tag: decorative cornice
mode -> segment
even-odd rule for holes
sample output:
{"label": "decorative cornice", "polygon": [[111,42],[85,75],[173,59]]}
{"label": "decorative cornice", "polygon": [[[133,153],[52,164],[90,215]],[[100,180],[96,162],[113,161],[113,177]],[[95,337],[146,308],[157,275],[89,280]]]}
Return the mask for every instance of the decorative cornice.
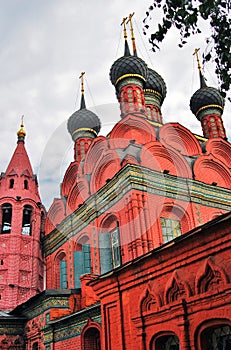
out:
{"label": "decorative cornice", "polygon": [[136,77],[142,79],[144,81],[146,81],[144,77],[142,75],[136,74],[126,74],[120,77],[116,80],[115,85],[120,81],[126,78],[131,77]]}
{"label": "decorative cornice", "polygon": [[213,104],[209,105],[207,105],[202,107],[198,109],[195,115],[196,115],[197,117],[200,112],[209,108],[217,108],[222,110],[222,112],[224,108],[219,105]]}
{"label": "decorative cornice", "polygon": [[161,97],[163,96],[157,91],[152,89],[144,89],[144,93],[150,93],[155,94]]}
{"label": "decorative cornice", "polygon": [[23,316],[28,318],[28,320],[32,319],[40,315],[46,311],[52,309],[64,309],[69,310],[69,301],[70,293],[65,295],[59,296],[56,295],[52,296],[53,295],[46,296],[43,291],[41,294],[34,297],[34,298],[38,297],[36,301],[30,302],[30,300],[25,303],[25,307],[22,308],[24,309],[19,312],[24,315]]}
{"label": "decorative cornice", "polygon": [[92,321],[95,322],[99,323],[101,322],[100,309],[98,311],[98,315],[94,316],[90,313],[86,313],[84,318],[80,319],[78,317],[74,320],[73,324],[57,324],[55,329],[54,332],[54,342],[58,342],[63,341],[67,339],[73,338],[80,335],[81,334],[83,329],[86,325],[89,317],[90,316]]}
{"label": "decorative cornice", "polygon": [[77,133],[81,132],[82,131],[86,131],[91,132],[95,134],[97,137],[97,133],[94,129],[90,128],[79,128],[75,130],[72,134],[72,136],[76,134]]}
{"label": "decorative cornice", "polygon": [[106,211],[110,210],[117,203],[130,191],[134,190],[160,196],[180,200],[186,202],[198,203],[205,206],[227,210],[231,210],[231,191],[227,189],[216,187],[194,180],[168,175],[146,168],[136,165],[128,164],[122,168],[110,182],[110,184],[106,184],[96,193],[88,198],[83,205],[68,217],[55,229],[48,235],[44,238],[44,247],[45,255],[48,256],[64,244],[68,240],[80,232]]}

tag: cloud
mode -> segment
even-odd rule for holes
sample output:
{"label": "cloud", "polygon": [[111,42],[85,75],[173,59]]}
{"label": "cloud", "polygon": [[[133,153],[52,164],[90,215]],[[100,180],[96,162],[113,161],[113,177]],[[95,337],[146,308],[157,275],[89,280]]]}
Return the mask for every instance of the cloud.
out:
{"label": "cloud", "polygon": [[[205,43],[202,36],[195,38],[183,49],[177,49],[179,35],[175,32],[170,33],[158,53],[152,53],[148,38],[142,35],[142,22],[148,5],[140,0],[126,1],[121,0],[113,1],[100,0],[96,2],[88,0],[39,0],[9,0],[0,3],[0,87],[1,101],[0,105],[1,125],[1,171],[5,171],[17,141],[16,133],[19,128],[21,115],[25,114],[26,145],[34,170],[38,172],[42,199],[46,205],[50,204],[53,197],[59,195],[59,186],[66,167],[73,158],[72,142],[66,128],[66,122],[69,117],[79,106],[80,88],[79,75],[80,71],[86,71],[86,104],[99,114],[103,123],[102,133],[107,133],[114,123],[120,119],[118,108],[111,107],[116,101],[115,91],[109,80],[109,70],[114,60],[123,54],[122,28],[120,24],[123,17],[135,10],[135,29],[137,40],[138,53],[153,68],[162,75],[166,82],[168,91],[163,106],[163,117],[166,122],[178,121],[195,132],[201,134],[200,124],[192,114],[189,108],[189,101],[192,94],[200,85],[192,54],[195,47],[204,47]],[[228,117],[231,106],[227,103],[223,119],[227,130],[231,131],[231,122]],[[52,144],[53,136],[58,135],[58,144]],[[209,84],[216,86],[216,82],[208,76]]]}

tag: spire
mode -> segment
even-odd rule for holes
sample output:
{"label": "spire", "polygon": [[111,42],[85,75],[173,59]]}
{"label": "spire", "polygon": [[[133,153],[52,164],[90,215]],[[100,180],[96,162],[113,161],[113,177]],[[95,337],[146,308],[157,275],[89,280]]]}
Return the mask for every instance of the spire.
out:
{"label": "spire", "polygon": [[125,46],[124,52],[124,56],[129,56],[131,55],[130,52],[128,43],[127,38],[126,23],[127,17],[125,17],[124,19],[123,17],[123,21],[122,19],[121,25],[123,25],[124,29],[123,28],[124,32]]}
{"label": "spire", "polygon": [[7,174],[13,172],[11,171],[15,172],[20,175],[26,170],[31,177],[33,175],[33,171],[31,165],[27,152],[24,145],[24,141],[26,134],[25,130],[24,129],[24,121],[23,123],[24,116],[22,116],[21,121],[20,128],[17,133],[18,139],[17,143],[18,143],[10,162],[7,168],[6,173]]}
{"label": "spire", "polygon": [[22,115],[21,119],[21,123],[20,128],[17,133],[18,138],[18,142],[24,142],[24,141],[26,134],[26,133],[24,129],[24,122],[23,124],[24,115]]}
{"label": "spire", "polygon": [[[17,134],[18,136],[18,141],[15,149],[5,172],[4,178],[1,179],[0,194],[0,198],[9,196],[9,188],[11,189],[11,195],[14,194],[22,198],[29,198],[37,202],[41,202],[38,190],[37,177],[33,174],[33,170],[31,164],[25,145],[24,141],[25,133],[23,122],[22,121],[21,127]],[[9,187],[10,180],[13,183]]]}
{"label": "spire", "polygon": [[79,75],[79,79],[81,79],[81,100],[80,109],[86,109],[85,99],[84,94],[84,78],[85,72],[81,72],[80,77]]}
{"label": "spire", "polygon": [[128,19],[126,23],[129,23],[130,24],[131,40],[132,40],[133,52],[134,56],[137,56],[137,51],[136,46],[134,33],[132,21],[132,18],[134,14],[134,11],[131,15],[130,13]]}
{"label": "spire", "polygon": [[198,64],[199,75],[200,79],[200,87],[202,88],[207,87],[204,76],[203,76],[200,62],[198,53],[200,49],[199,47],[198,49],[196,48],[193,54],[194,55],[196,55],[196,59]]}

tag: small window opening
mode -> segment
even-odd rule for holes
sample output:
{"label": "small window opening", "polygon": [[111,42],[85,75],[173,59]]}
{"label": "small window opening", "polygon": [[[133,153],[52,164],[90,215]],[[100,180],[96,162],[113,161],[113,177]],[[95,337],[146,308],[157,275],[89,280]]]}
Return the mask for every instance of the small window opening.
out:
{"label": "small window opening", "polygon": [[0,261],[0,265],[4,265],[4,260],[2,258]]}
{"label": "small window opening", "polygon": [[44,236],[45,230],[45,215],[43,211],[41,213],[40,229],[40,237],[42,238]]}
{"label": "small window opening", "polygon": [[8,203],[4,203],[2,207],[2,220],[1,233],[6,234],[11,232],[11,228],[12,214],[12,205]]}
{"label": "small window opening", "polygon": [[39,349],[38,344],[38,342],[35,342],[32,347],[32,350],[38,350]]}
{"label": "small window opening", "polygon": [[10,179],[10,183],[9,188],[13,188],[14,186],[14,179]]}
{"label": "small window opening", "polygon": [[24,189],[26,189],[27,191],[28,187],[28,180],[24,180]]}
{"label": "small window opening", "polygon": [[25,205],[23,211],[22,229],[22,234],[27,235],[31,235],[32,233],[32,219],[31,221],[32,213],[32,207],[29,205]]}

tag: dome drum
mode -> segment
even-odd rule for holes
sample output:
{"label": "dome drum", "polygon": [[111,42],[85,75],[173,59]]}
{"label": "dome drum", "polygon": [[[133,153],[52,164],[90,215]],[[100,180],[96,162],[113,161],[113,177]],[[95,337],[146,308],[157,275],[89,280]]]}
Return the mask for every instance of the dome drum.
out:
{"label": "dome drum", "polygon": [[135,75],[129,74],[122,76],[119,80],[116,86],[116,90],[119,92],[124,86],[131,85],[135,85],[143,89],[145,80],[144,82],[144,80],[143,77]]}
{"label": "dome drum", "polygon": [[202,121],[204,117],[211,114],[212,116],[213,114],[221,116],[223,112],[223,108],[221,106],[217,105],[208,105],[200,108],[199,109],[196,113],[196,116],[199,121]]}
{"label": "dome drum", "polygon": [[80,128],[73,131],[72,136],[71,134],[73,140],[76,141],[77,139],[84,138],[91,138],[91,139],[96,137],[97,135],[97,134],[94,129],[86,128]]}
{"label": "dome drum", "polygon": [[144,91],[145,101],[146,105],[154,105],[158,107],[160,107],[162,103],[163,98],[162,97],[160,93],[156,91],[149,89],[145,89]]}

